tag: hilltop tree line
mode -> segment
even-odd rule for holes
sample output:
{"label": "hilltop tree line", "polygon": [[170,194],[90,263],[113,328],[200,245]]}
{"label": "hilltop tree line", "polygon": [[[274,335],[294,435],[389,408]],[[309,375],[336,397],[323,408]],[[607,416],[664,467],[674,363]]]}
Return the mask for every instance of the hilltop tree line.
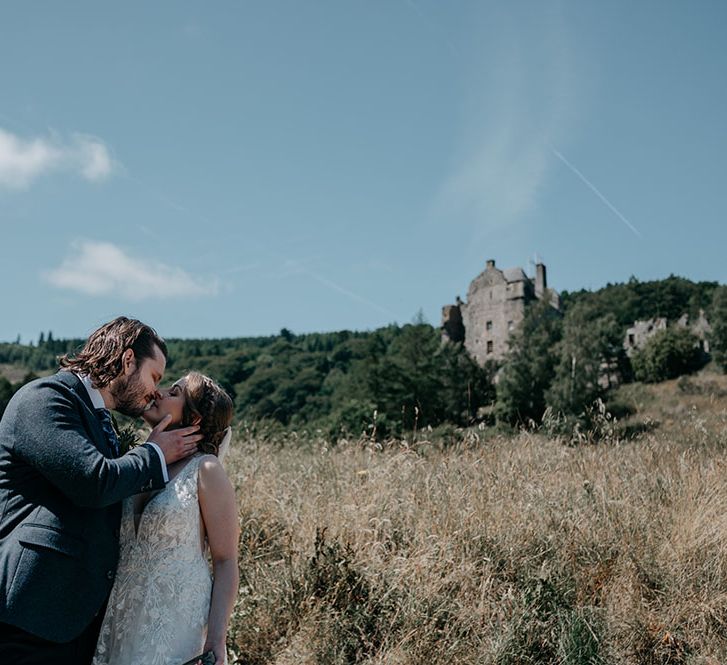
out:
{"label": "hilltop tree line", "polygon": [[502,421],[519,424],[540,423],[547,411],[575,419],[587,418],[596,400],[607,400],[613,385],[632,381],[655,382],[673,378],[700,368],[708,359],[695,335],[688,329],[672,325],[652,336],[642,348],[630,358],[626,355],[623,343],[625,332],[635,321],[664,316],[672,323],[686,313],[694,321],[704,310],[714,328],[710,342],[715,362],[727,369],[727,288],[715,282],[695,282],[679,277],[672,276],[663,280],[642,283],[634,278],[623,284],[609,285],[595,292],[585,290],[561,293],[562,317],[556,314],[543,302],[529,308],[522,324],[510,341],[510,350],[503,364],[497,387],[496,415]]}
{"label": "hilltop tree line", "polygon": [[[296,335],[284,329],[277,336],[253,338],[195,340],[170,339],[167,378],[172,381],[188,370],[198,370],[215,378],[235,400],[237,418],[251,420],[271,420],[291,428],[316,427],[333,436],[369,432],[373,435],[384,436],[447,422],[464,426],[473,421],[479,408],[495,399],[491,376],[474,362],[460,345],[442,345],[439,332],[420,318],[410,325],[385,327],[368,333],[342,332]],[[46,337],[36,345],[0,344],[0,363],[12,363],[40,372],[57,368],[57,355],[81,347],[83,340],[51,341]],[[22,384],[4,388],[7,397]]]}
{"label": "hilltop tree line", "polygon": [[[369,434],[373,436],[398,435],[406,431],[445,424],[464,426],[484,420],[515,424],[539,424],[547,410],[578,418],[599,398],[607,398],[611,385],[630,380],[657,381],[695,370],[706,360],[690,331],[673,326],[654,336],[636,356],[627,359],[623,347],[624,330],[636,320],[663,315],[674,321],[685,312],[696,318],[700,309],[706,310],[713,328],[711,347],[716,364],[727,368],[727,288],[712,282],[696,283],[674,276],[664,280],[609,285],[597,291],[563,292],[560,315],[542,302],[530,306],[519,329],[511,336],[509,353],[500,365],[477,366],[460,344],[442,343],[440,331],[419,317],[410,324],[389,326],[370,332],[340,332],[297,335],[283,328],[276,336],[226,339],[168,340],[170,356],[166,376],[172,381],[191,368],[214,376],[234,398],[238,419],[273,421],[290,428],[317,428],[331,436]],[[57,367],[57,357],[80,347],[84,340],[56,340],[51,332],[41,335],[36,344],[0,344],[0,361],[43,374]],[[18,386],[0,378],[0,412]]]}

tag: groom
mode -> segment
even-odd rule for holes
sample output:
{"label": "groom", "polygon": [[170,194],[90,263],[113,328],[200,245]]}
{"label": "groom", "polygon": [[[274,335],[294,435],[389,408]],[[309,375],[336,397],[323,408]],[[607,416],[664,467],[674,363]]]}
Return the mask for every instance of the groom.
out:
{"label": "groom", "polygon": [[96,330],[76,357],[63,356],[59,373],[24,385],[11,400],[0,423],[0,662],[16,664],[90,664],[108,595],[112,587],[117,563],[121,500],[136,493],[163,488],[168,479],[166,466],[193,453],[200,438],[196,426],[166,432],[168,418],[154,429],[146,443],[121,456],[108,408],[136,418],[152,402],[166,366],[167,346],[152,328],[136,320],[119,317]]}

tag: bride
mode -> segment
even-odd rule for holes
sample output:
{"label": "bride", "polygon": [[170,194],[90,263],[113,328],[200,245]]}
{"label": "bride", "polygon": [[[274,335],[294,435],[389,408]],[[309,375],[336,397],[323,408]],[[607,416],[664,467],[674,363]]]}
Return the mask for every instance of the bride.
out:
{"label": "bride", "polygon": [[[192,371],[167,390],[160,391],[144,418],[152,427],[165,423],[170,428],[198,424],[203,437],[197,454],[168,466],[169,481],[165,488],[155,493],[137,495],[124,501],[122,508],[119,563],[92,665],[179,665],[208,650],[214,651],[216,665],[226,664],[225,641],[228,622],[236,596],[239,578],[237,555],[239,529],[234,491],[221,463],[231,438],[232,400],[212,379]],[[212,577],[207,560],[207,548],[212,562]]]}

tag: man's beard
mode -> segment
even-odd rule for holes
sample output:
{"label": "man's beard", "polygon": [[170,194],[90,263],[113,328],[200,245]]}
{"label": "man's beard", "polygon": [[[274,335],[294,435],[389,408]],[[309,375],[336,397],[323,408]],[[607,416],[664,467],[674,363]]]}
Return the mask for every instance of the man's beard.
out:
{"label": "man's beard", "polygon": [[115,401],[115,410],[125,415],[132,417],[140,417],[143,413],[147,404],[147,398],[146,391],[140,380],[139,373],[139,368],[128,377],[119,377],[117,384],[109,390]]}

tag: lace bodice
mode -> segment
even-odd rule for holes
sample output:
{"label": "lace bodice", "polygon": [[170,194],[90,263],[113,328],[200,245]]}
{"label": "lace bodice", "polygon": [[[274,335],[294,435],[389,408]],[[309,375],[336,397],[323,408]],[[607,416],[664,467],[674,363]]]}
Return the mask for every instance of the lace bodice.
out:
{"label": "lace bodice", "polygon": [[204,456],[196,454],[162,491],[151,497],[144,508],[136,529],[134,520],[133,497],[124,501],[122,510],[119,564],[92,665],[178,665],[201,653],[205,638],[212,583],[205,552],[201,544],[201,520],[197,491],[199,465]]}

